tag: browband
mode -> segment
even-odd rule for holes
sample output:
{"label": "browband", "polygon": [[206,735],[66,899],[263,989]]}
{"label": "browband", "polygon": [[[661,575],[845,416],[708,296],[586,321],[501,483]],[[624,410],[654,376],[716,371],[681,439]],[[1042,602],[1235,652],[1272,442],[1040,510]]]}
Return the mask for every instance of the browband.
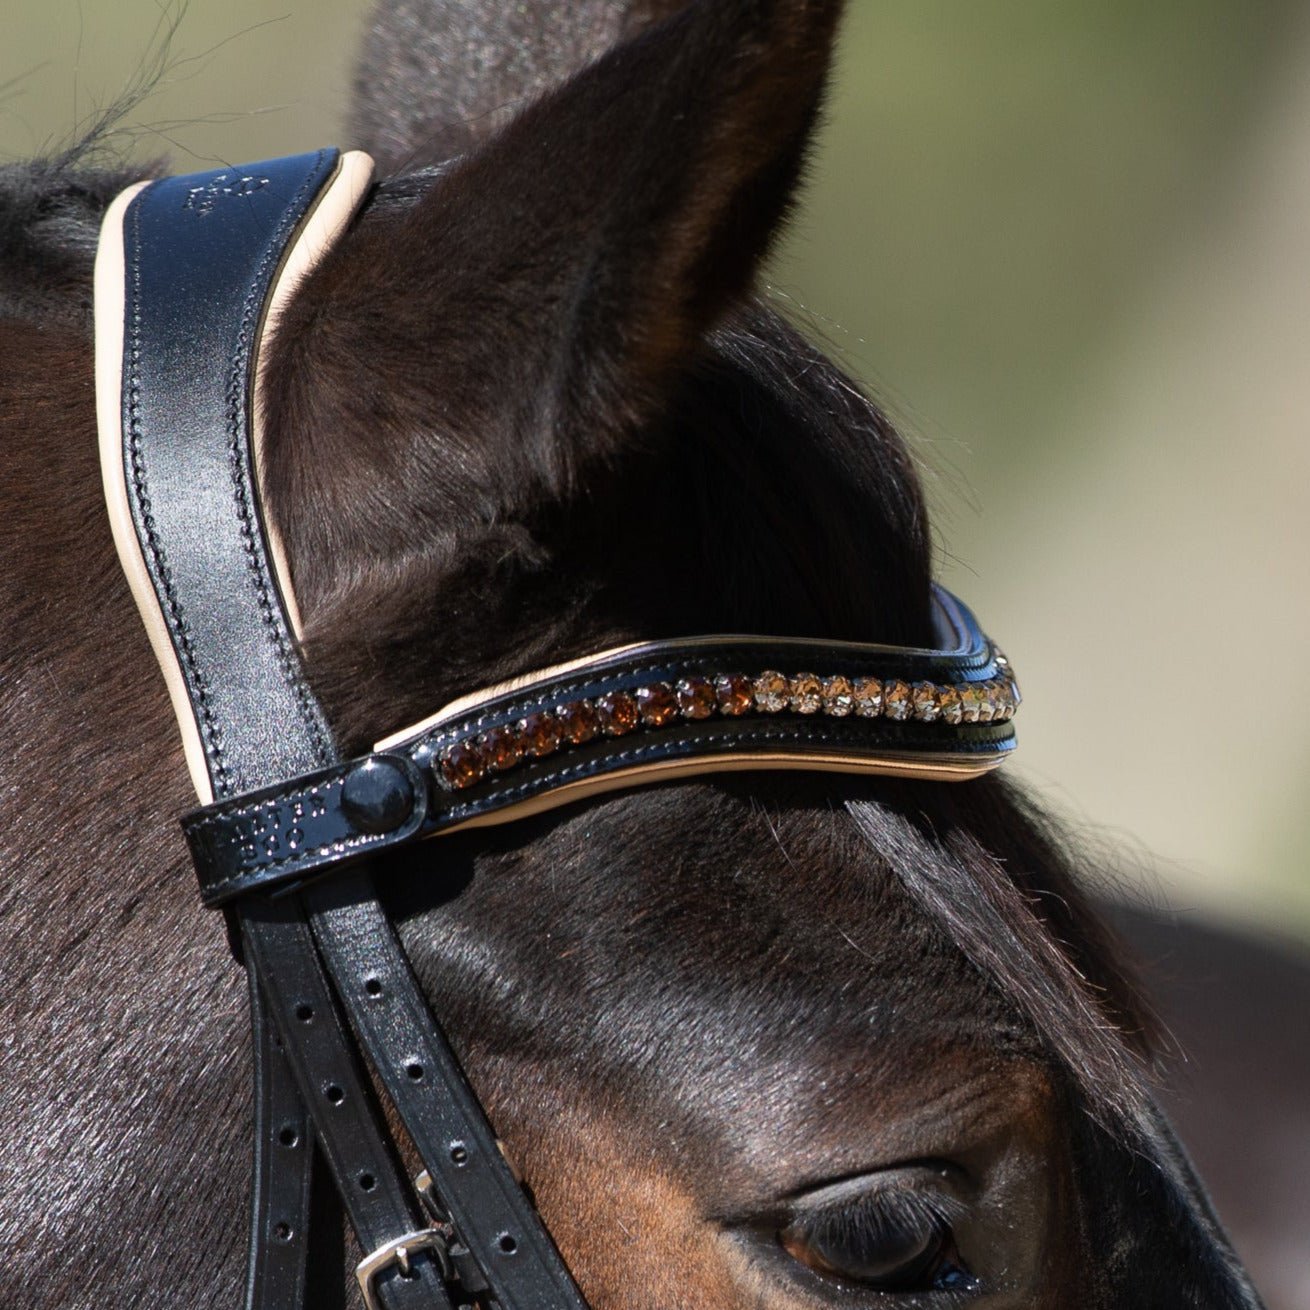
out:
{"label": "browband", "polygon": [[[610,790],[729,771],[789,769],[965,781],[999,765],[1012,750],[1019,693],[1008,663],[957,599],[935,589],[936,649],[735,635],[652,641],[605,652],[469,695],[356,759],[342,759],[299,659],[299,619],[280,542],[261,505],[261,346],[297,285],[348,226],[372,178],[367,156],[330,151],[135,186],[118,198],[105,218],[96,270],[97,386],[104,484],[116,546],[178,714],[185,754],[202,806],[182,820],[206,904],[230,912],[250,974],[257,1087],[249,1310],[289,1310],[305,1299],[312,1161],[326,1162],[365,1252],[358,1279],[369,1310],[438,1307],[486,1295],[503,1310],[586,1310],[579,1292],[508,1164],[426,1003],[373,888],[368,858],[415,840],[522,817]],[[416,1187],[407,1181],[355,1041],[366,1054],[428,1170]]]}
{"label": "browband", "polygon": [[503,823],[618,788],[720,772],[787,769],[958,780],[975,777],[1001,764],[1015,744],[1011,720],[1020,697],[1007,660],[982,634],[967,607],[939,588],[934,609],[943,649],[933,651],[844,642],[729,636],[644,643],[611,651],[462,699],[429,719],[380,743],[373,754],[195,811],[183,819],[206,905],[219,906],[253,890],[298,884],[309,876],[433,834]]}

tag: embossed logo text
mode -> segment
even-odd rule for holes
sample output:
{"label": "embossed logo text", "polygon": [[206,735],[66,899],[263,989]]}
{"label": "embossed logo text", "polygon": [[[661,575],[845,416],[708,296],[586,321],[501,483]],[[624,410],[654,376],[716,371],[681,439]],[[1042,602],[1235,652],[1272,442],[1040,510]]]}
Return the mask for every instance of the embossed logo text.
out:
{"label": "embossed logo text", "polygon": [[204,184],[190,188],[184,203],[184,209],[194,212],[203,217],[211,213],[221,200],[231,197],[248,196],[268,186],[270,182],[269,177],[254,175],[238,175],[234,173],[220,173],[207,180]]}

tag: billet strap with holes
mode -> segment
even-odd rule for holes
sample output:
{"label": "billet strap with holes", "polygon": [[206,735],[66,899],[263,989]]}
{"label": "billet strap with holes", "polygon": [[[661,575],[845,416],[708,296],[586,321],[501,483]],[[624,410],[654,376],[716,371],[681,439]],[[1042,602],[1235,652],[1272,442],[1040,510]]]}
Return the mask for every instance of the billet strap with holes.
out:
{"label": "billet strap with holes", "polygon": [[[187,761],[201,801],[218,803],[340,762],[329,728],[300,665],[295,602],[279,541],[261,511],[260,348],[295,287],[345,230],[371,182],[367,156],[325,152],[139,185],[111,205],[103,227],[96,274],[97,382],[104,484],[116,545],[177,712]],[[583,1310],[583,1301],[538,1217],[499,1151],[495,1137],[431,1014],[364,868],[296,897],[249,895],[231,903],[251,984],[256,1080],[256,1126],[250,1271],[245,1301],[250,1310],[292,1310],[306,1298],[311,1164],[326,1163],[366,1256],[358,1277],[367,1306],[393,1310],[450,1310],[452,1276],[460,1299],[484,1292],[506,1310]],[[378,1074],[427,1167],[444,1226],[434,1226],[402,1168],[363,1057]],[[457,1237],[458,1260],[446,1253]]]}

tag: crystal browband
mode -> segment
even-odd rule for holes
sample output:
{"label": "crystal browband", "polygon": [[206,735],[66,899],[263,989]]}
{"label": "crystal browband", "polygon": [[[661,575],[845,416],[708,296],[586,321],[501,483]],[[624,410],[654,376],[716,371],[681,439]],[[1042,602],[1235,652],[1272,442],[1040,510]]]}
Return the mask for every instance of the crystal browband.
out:
{"label": "crystal browband", "polygon": [[788,769],[957,780],[976,777],[1001,763],[1015,747],[1012,718],[1021,697],[1010,666],[959,600],[937,588],[936,617],[941,648],[934,650],[796,639],[708,637],[630,646],[529,676],[465,699],[379,744],[373,754],[197,810],[183,820],[206,904],[217,907],[253,890],[290,888],[334,868],[408,842],[473,826],[505,823],[611,789],[719,772]]}
{"label": "crystal browband", "polygon": [[736,718],[748,715],[824,714],[833,717],[885,718],[897,722],[912,720],[950,724],[1004,722],[1012,718],[1022,697],[1005,658],[998,650],[994,657],[1004,676],[981,682],[941,685],[930,682],[801,673],[790,676],[772,669],[753,677],[740,673],[685,677],[675,684],[660,682],[533,711],[515,724],[505,724],[447,745],[433,764],[437,780],[454,791],[472,787],[490,775],[507,772],[528,761],[591,742],[602,735],[616,737],[720,717]]}

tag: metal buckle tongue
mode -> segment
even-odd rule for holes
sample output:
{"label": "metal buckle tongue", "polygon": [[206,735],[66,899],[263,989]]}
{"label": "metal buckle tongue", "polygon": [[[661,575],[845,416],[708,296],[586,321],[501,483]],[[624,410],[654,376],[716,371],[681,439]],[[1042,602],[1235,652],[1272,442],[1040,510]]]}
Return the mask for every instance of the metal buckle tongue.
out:
{"label": "metal buckle tongue", "polygon": [[429,1228],[412,1232],[387,1243],[366,1257],[356,1268],[356,1277],[361,1290],[366,1310],[383,1310],[382,1304],[375,1294],[374,1283],[378,1276],[393,1264],[398,1266],[403,1277],[411,1276],[411,1257],[421,1252],[430,1252],[438,1265],[444,1281],[449,1282],[454,1275],[445,1238],[435,1229]]}

